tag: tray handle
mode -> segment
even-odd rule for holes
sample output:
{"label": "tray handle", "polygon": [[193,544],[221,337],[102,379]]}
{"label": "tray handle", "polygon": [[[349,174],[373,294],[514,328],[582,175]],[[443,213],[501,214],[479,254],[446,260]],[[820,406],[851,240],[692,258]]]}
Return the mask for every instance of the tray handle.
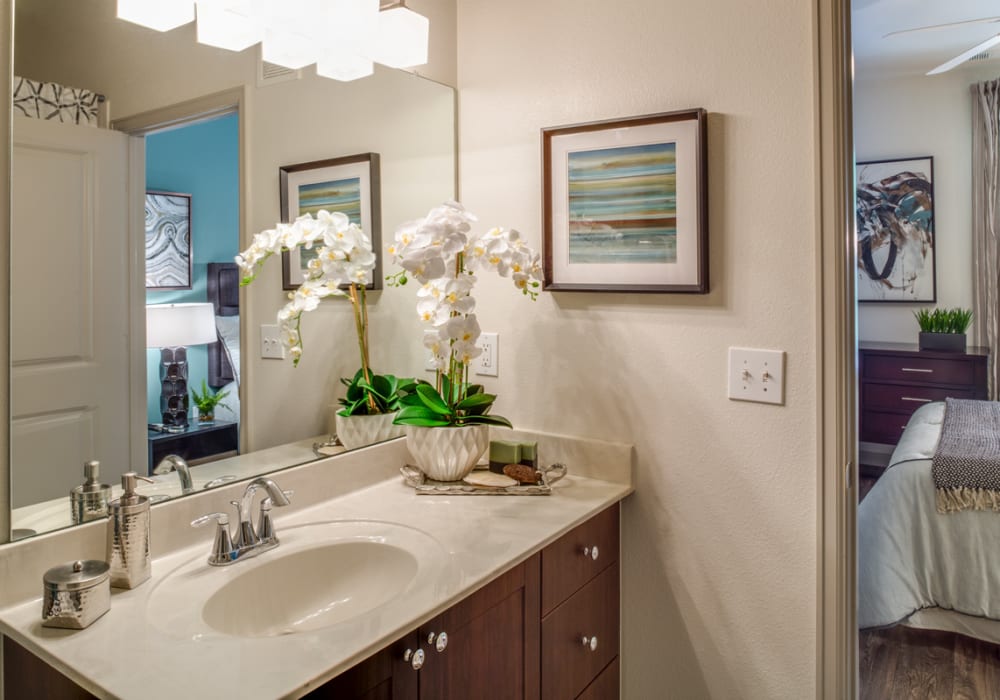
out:
{"label": "tray handle", "polygon": [[553,463],[543,471],[544,480],[547,485],[551,486],[566,476],[568,470],[566,465],[562,463]]}

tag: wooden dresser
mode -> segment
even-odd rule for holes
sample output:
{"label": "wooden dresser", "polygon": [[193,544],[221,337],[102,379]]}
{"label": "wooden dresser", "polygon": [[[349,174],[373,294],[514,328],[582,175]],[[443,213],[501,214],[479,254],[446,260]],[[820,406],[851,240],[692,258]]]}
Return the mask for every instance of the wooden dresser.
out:
{"label": "wooden dresser", "polygon": [[876,342],[861,342],[859,346],[859,416],[861,441],[894,446],[898,441],[912,413],[922,405],[947,398],[987,399],[987,366],[989,355],[988,348],[970,347],[965,353],[928,351],[920,351],[916,344]]}

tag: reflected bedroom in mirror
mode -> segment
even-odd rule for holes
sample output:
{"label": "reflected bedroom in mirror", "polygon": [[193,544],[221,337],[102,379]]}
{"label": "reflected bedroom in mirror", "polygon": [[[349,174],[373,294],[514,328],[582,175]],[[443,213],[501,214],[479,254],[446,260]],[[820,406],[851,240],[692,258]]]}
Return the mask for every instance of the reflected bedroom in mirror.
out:
{"label": "reflected bedroom in mirror", "polygon": [[455,104],[454,88],[414,73],[377,66],[372,76],[346,82],[321,77],[313,66],[295,71],[264,62],[256,46],[237,53],[200,44],[191,25],[160,33],[116,19],[115,0],[20,0],[15,3],[11,261],[11,453],[9,464],[12,540],[104,516],[101,503],[116,496],[122,473],[133,470],[154,480],[138,490],[156,501],[337,453],[335,412],[360,364],[353,305],[342,297],[325,299],[300,322],[310,351],[288,354],[278,314],[308,268],[308,254],[270,263],[246,286],[235,258],[252,244],[255,234],[319,209],[342,212],[370,238],[376,261],[363,289],[370,339],[367,363],[378,373],[415,377],[423,372],[423,358],[408,340],[420,329],[408,296],[381,289],[381,255],[395,228],[456,195]]}

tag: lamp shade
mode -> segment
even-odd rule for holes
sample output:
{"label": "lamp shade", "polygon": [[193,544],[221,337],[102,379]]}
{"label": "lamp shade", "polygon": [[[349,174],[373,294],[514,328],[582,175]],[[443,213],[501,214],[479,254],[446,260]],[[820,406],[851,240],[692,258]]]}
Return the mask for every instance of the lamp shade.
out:
{"label": "lamp shade", "polygon": [[183,303],[179,304],[146,305],[146,323],[147,347],[156,348],[200,345],[215,342],[217,338],[213,305],[209,303]]}
{"label": "lamp shade", "polygon": [[398,7],[379,12],[378,20],[378,35],[375,45],[375,60],[389,67],[402,68],[426,64],[428,59],[429,19],[404,7]]}
{"label": "lamp shade", "polygon": [[194,0],[117,0],[117,17],[159,31],[168,31],[177,27],[195,20]]}

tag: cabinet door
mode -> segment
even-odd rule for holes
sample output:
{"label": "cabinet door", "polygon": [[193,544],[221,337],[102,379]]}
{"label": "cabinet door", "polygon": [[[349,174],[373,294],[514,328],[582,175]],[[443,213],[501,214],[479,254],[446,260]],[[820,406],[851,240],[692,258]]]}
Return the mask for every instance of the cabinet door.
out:
{"label": "cabinet door", "polygon": [[405,659],[406,649],[415,650],[418,646],[418,638],[414,631],[305,696],[311,700],[416,700],[418,691],[418,673]]}
{"label": "cabinet door", "polygon": [[[420,628],[420,642],[427,656],[419,677],[420,700],[487,698],[493,700],[539,698],[539,559],[538,555],[483,588]],[[447,644],[438,644],[441,634],[446,634]]]}

